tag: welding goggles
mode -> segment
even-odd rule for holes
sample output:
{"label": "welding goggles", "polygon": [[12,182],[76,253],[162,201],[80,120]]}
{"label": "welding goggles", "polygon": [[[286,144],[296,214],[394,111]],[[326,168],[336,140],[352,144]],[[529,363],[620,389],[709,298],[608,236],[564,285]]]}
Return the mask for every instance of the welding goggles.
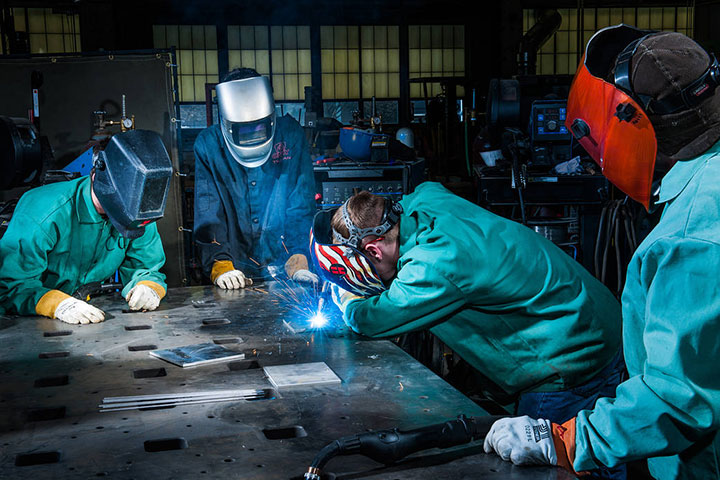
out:
{"label": "welding goggles", "polygon": [[[658,144],[655,130],[648,115],[665,115],[692,108],[714,94],[715,89],[720,83],[720,66],[714,58],[706,72],[679,92],[661,99],[635,94],[631,80],[631,63],[638,46],[648,37],[659,32],[638,29],[622,24],[601,29],[590,39],[572,84],[568,100],[566,125],[575,138],[602,169],[603,175],[625,193],[649,209]],[[608,76],[613,79],[613,84],[607,81]]]}
{"label": "welding goggles", "polygon": [[131,130],[113,136],[104,150],[99,152],[94,162],[93,191],[108,218],[121,235],[128,239],[138,238],[144,234],[145,226],[163,217],[169,189],[169,185],[173,170],[171,160],[159,135],[155,132],[144,130]]}
{"label": "welding goggles", "polygon": [[220,83],[215,87],[217,95],[221,128],[225,143],[233,158],[242,165],[250,168],[262,166],[269,158],[272,152],[272,145],[276,127],[276,117],[274,101],[268,77],[260,76]]}
{"label": "welding goggles", "polygon": [[319,211],[315,216],[311,233],[311,255],[316,267],[316,271],[322,279],[331,282],[352,293],[364,297],[369,297],[382,293],[386,288],[369,258],[361,252],[361,240],[369,235],[380,237],[397,224],[403,210],[400,204],[386,199],[384,213],[380,225],[370,228],[360,229],[353,224],[347,211],[347,201],[341,206],[343,218],[349,232],[350,237],[346,238],[332,228],[331,221],[337,209],[331,210]]}

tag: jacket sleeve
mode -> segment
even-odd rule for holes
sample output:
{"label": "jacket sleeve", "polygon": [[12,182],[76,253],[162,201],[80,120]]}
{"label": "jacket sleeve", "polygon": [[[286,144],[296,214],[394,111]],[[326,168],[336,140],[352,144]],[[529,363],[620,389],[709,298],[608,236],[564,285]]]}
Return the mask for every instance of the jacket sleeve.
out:
{"label": "jacket sleeve", "polygon": [[233,260],[230,252],[227,229],[228,221],[219,190],[212,173],[210,155],[221,155],[218,145],[208,145],[208,136],[211,140],[213,136],[200,134],[194,145],[195,162],[194,213],[193,238],[196,245],[204,273],[209,276],[215,260]]}
{"label": "jacket sleeve", "polygon": [[0,241],[0,303],[6,311],[24,315],[36,315],[35,307],[39,301],[50,289],[44,287],[42,281],[43,275],[48,267],[48,255],[58,240],[52,234],[57,231],[57,225],[50,220],[46,220],[45,225],[41,226],[21,208],[17,208],[6,232]]}
{"label": "jacket sleeve", "polygon": [[309,235],[315,208],[314,190],[315,190],[314,172],[307,142],[302,130],[295,122],[295,128],[293,132],[293,144],[291,148],[292,158],[297,159],[298,173],[294,189],[290,193],[286,215],[286,245],[290,255],[300,253],[307,256],[309,252]]}
{"label": "jacket sleeve", "polygon": [[125,258],[118,269],[121,280],[124,286],[122,292],[123,298],[138,282],[152,282],[160,286],[165,291],[167,290],[166,279],[165,275],[159,271],[165,263],[165,254],[157,228],[157,224],[153,223],[147,226],[143,235],[131,241],[129,247],[126,251]]}
{"label": "jacket sleeve", "polygon": [[446,278],[433,272],[428,265],[418,259],[412,259],[403,265],[387,291],[379,295],[366,299],[353,301],[347,307],[344,318],[347,325],[358,333],[373,337],[386,337],[428,328],[445,320],[447,316],[455,312],[465,304],[465,297],[462,291]]}
{"label": "jacket sleeve", "polygon": [[[626,344],[625,349],[645,349],[647,357],[640,373],[618,386],[615,399],[600,399],[593,410],[579,412],[576,424],[576,453],[574,467],[576,471],[588,470],[600,464],[611,466],[636,459],[673,455],[681,452],[704,436],[720,428],[720,377],[715,364],[720,356],[720,285],[717,280],[720,269],[720,245],[702,240],[675,238],[655,241],[641,260],[640,283],[647,295],[644,307],[644,327],[641,344]],[[643,300],[624,295],[623,303]]]}

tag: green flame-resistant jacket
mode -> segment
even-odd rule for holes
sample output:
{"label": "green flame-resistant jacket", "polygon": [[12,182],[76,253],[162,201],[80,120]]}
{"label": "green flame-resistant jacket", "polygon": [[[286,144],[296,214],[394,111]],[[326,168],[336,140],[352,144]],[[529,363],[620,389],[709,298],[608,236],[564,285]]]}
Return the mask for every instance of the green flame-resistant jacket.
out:
{"label": "green flame-resistant jacket", "polygon": [[165,261],[165,255],[155,223],[145,226],[145,233],[137,239],[129,240],[121,236],[111,223],[97,212],[92,203],[90,177],[83,177],[72,181],[50,184],[30,190],[21,197],[5,234],[0,241],[0,312],[35,315],[37,302],[50,290],[59,290],[71,296],[81,285],[109,279],[117,269],[123,286],[123,296],[140,281],[154,282],[166,290],[165,275],[159,272]]}
{"label": "green flame-resistant jacket", "polygon": [[618,352],[620,344],[620,305],[611,292],[571,257],[542,236],[522,225],[494,214],[453,194],[437,183],[426,182],[401,201],[404,211],[400,219],[398,272],[389,289],[380,295],[350,303],[345,313],[346,322],[354,331],[373,337],[386,337],[427,328],[460,356],[510,395],[531,391],[560,391],[582,384],[606,366]]}
{"label": "green flame-resistant jacket", "polygon": [[593,468],[598,462],[608,465],[649,457],[648,464],[653,477],[659,479],[699,479],[720,478],[720,440],[717,433],[720,426],[720,249],[720,142],[707,152],[692,160],[678,162],[662,180],[658,202],[665,204],[661,220],[640,245],[630,262],[622,298],[624,352],[630,378],[618,387],[615,399],[600,399],[592,411],[581,411],[576,420],[576,453],[574,468],[579,471]]}

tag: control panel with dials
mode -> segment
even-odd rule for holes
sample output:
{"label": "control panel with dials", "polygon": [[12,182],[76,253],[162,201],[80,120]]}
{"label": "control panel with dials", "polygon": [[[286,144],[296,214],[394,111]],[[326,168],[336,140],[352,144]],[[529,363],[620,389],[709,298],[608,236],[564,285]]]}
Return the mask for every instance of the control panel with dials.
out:
{"label": "control panel with dials", "polygon": [[531,135],[533,142],[552,141],[570,141],[571,137],[571,133],[565,124],[567,112],[567,101],[548,101],[542,100],[533,102],[531,109]]}

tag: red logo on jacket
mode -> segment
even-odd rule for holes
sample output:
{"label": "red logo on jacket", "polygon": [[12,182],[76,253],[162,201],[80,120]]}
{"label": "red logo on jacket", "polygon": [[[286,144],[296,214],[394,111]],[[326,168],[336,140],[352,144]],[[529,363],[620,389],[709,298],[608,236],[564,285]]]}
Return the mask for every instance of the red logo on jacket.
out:
{"label": "red logo on jacket", "polygon": [[271,157],[273,163],[277,164],[284,160],[290,160],[290,152],[286,145],[284,141],[278,143],[274,145],[273,150]]}

